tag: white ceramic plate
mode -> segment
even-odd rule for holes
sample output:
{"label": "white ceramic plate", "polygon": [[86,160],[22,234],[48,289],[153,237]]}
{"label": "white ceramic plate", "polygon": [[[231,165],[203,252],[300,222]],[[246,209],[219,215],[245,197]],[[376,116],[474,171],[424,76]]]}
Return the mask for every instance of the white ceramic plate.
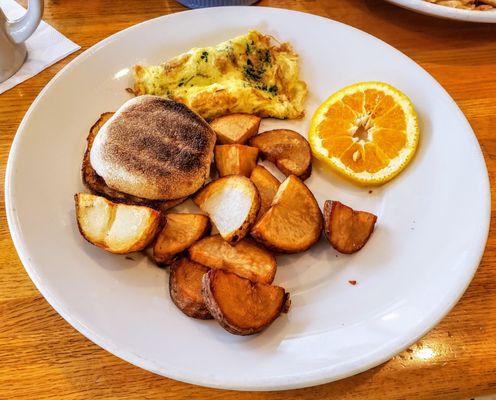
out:
{"label": "white ceramic plate", "polygon": [[444,6],[427,2],[423,0],[386,0],[401,7],[420,13],[446,19],[474,22],[487,23],[496,23],[496,9],[485,11],[458,9],[451,7]]}
{"label": "white ceramic plate", "polygon": [[[424,335],[452,308],[464,291],[478,266],[486,241],[490,211],[488,178],[483,158],[473,131],[454,102],[436,81],[411,60],[388,45],[354,28],[320,17],[278,9],[252,7],[206,9],[180,13],[148,21],[107,38],[76,58],[44,88],[24,118],[12,147],[6,175],[6,197],[9,226],[20,257],[32,280],[50,303],[70,324],[101,347],[142,368],[182,381],[213,387],[252,390],[287,389],[319,384],[351,375],[382,363]],[[357,81],[384,80],[406,92],[416,105],[420,118],[422,137],[418,153],[410,166],[394,181],[369,193],[319,169],[318,164],[307,182],[322,206],[325,199],[337,199],[355,208],[369,210],[378,215],[378,227],[366,247],[354,256],[337,255],[324,240],[305,254],[278,257],[279,267],[275,282],[287,288],[292,294],[292,309],[262,334],[242,338],[225,333],[214,321],[199,321],[186,317],[171,302],[168,292],[168,274],[141,255],[133,255],[134,261],[105,252],[85,242],[76,229],[73,194],[84,189],[80,177],[80,164],[89,128],[102,112],[115,110],[130,96],[123,90],[131,83],[127,68],[136,63],[156,63],[196,46],[212,45],[248,31],[252,27],[292,43],[301,57],[301,75],[310,87],[306,118],[301,121],[264,121],[264,127],[292,127],[305,135],[309,120],[318,104],[337,89]],[[348,280],[357,280],[357,286],[349,285]]]}

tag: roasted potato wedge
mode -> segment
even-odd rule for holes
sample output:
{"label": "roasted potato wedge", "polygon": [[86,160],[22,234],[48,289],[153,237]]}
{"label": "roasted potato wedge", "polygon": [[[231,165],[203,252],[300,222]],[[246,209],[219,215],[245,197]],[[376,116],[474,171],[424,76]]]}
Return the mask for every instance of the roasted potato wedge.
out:
{"label": "roasted potato wedge", "polygon": [[265,329],[283,312],[288,312],[290,305],[289,294],[282,287],[252,282],[235,274],[219,270],[211,270],[203,276],[202,285],[202,293],[207,307],[211,314],[226,331],[238,335],[249,335],[257,333]]}
{"label": "roasted potato wedge", "polygon": [[261,218],[266,212],[269,209],[273,199],[280,185],[280,181],[276,178],[265,168],[263,166],[257,165],[253,170],[250,176],[250,178],[257,188],[260,196],[260,209],[257,218],[257,220]]}
{"label": "roasted potato wedge", "polygon": [[166,223],[164,227],[157,237],[153,249],[153,256],[156,262],[162,264],[168,264],[173,261],[176,256],[188,248],[207,233],[210,229],[210,221],[207,216],[198,214],[174,213],[166,214]]}
{"label": "roasted potato wedge", "polygon": [[350,254],[357,252],[366,244],[374,229],[377,218],[374,214],[363,211],[356,211],[349,207],[337,201],[333,201],[327,200],[324,205],[325,234],[332,247],[341,253]]}
{"label": "roasted potato wedge", "polygon": [[192,245],[189,249],[189,255],[192,260],[211,268],[216,269],[223,269],[255,282],[270,283],[273,281],[276,271],[277,265],[274,256],[268,251],[250,240],[245,239],[234,245],[227,243],[220,235],[215,235],[204,238]]}
{"label": "roasted potato wedge", "polygon": [[254,115],[238,113],[215,118],[210,124],[212,128],[216,133],[219,142],[223,144],[243,144],[251,137],[258,133],[259,126],[261,121],[261,118]]}
{"label": "roasted potato wedge", "polygon": [[254,184],[247,177],[236,175],[230,175],[212,182],[199,192],[193,200],[200,209],[208,214],[212,222],[216,227],[223,238],[230,243],[235,243],[242,239],[249,231],[255,220],[260,207],[260,198],[257,190]]}
{"label": "roasted potato wedge", "polygon": [[175,305],[185,314],[191,317],[199,319],[211,319],[212,317],[206,306],[202,293],[202,279],[204,275],[209,269],[202,265],[183,257],[177,260],[171,265],[169,281],[169,290],[171,298]]}
{"label": "roasted potato wedge", "polygon": [[187,199],[185,198],[163,201],[154,201],[137,197],[118,191],[107,186],[103,178],[98,175],[91,165],[90,160],[90,151],[94,140],[99,130],[114,113],[110,112],[102,113],[98,120],[94,123],[90,130],[87,140],[87,146],[83,157],[83,161],[81,170],[83,183],[91,192],[104,196],[112,200],[128,204],[142,205],[154,208],[162,212],[174,207]]}
{"label": "roasted potato wedge", "polygon": [[250,145],[259,148],[263,157],[272,162],[287,176],[294,175],[303,180],[307,179],[310,176],[312,168],[312,159],[310,146],[307,140],[297,132],[285,129],[277,129],[264,132],[250,139]]}
{"label": "roasted potato wedge", "polygon": [[251,173],[257,164],[259,150],[257,148],[238,144],[230,144],[228,145],[217,145],[215,148],[215,164],[220,177],[231,175],[242,175],[249,177]]}
{"label": "roasted potato wedge", "polygon": [[129,253],[142,250],[153,240],[159,228],[161,218],[159,212],[150,207],[120,204],[112,202],[103,197],[79,192],[75,197],[76,215],[79,230],[83,237],[89,242],[110,252],[120,254]]}
{"label": "roasted potato wedge", "polygon": [[251,231],[252,237],[269,248],[286,253],[294,253],[306,250],[319,240],[322,230],[323,218],[315,197],[305,184],[292,174],[281,184],[273,200],[271,207],[253,227]]}

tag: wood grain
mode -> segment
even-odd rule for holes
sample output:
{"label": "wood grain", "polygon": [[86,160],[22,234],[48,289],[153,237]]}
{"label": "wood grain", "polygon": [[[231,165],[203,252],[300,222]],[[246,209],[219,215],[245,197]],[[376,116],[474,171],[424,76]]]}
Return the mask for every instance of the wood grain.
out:
{"label": "wood grain", "polygon": [[[6,223],[2,185],[0,201],[0,253],[2,257],[0,270],[0,399],[200,399],[204,398],[235,399],[459,399],[496,391],[496,237],[494,223],[483,260],[473,281],[460,302],[438,326],[411,348],[383,365],[351,378],[317,387],[285,392],[261,392],[253,393],[213,390],[181,383],[154,375],[131,365],[104,351],[80,335],[49,306],[30,281],[21,264],[11,241]],[[410,56],[435,77],[456,100],[474,129],[484,152],[493,188],[496,168],[496,30],[494,26],[444,21],[411,13],[378,0],[319,1],[311,0],[263,0],[258,5],[295,9],[331,18],[364,30],[384,40]],[[46,0],[45,20],[85,49],[111,34],[142,21],[184,9],[177,2],[161,0]],[[36,76],[0,96],[0,179],[3,184],[9,148],[22,117],[38,93],[55,74],[76,55],[72,55]]]}

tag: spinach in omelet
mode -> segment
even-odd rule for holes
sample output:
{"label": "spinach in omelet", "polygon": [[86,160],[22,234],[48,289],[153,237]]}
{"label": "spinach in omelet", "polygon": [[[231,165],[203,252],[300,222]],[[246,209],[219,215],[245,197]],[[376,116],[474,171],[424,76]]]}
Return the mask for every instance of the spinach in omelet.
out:
{"label": "spinach in omelet", "polygon": [[240,36],[219,44],[215,47],[195,48],[160,65],[148,66],[137,65],[133,68],[135,84],[134,91],[137,95],[149,94],[163,96],[185,104],[205,118],[210,119],[222,115],[238,112],[254,114],[263,117],[273,117],[283,119],[301,118],[304,114],[304,104],[307,93],[306,83],[298,79],[298,56],[287,42],[276,46],[271,43],[271,37],[251,30],[247,35]]}

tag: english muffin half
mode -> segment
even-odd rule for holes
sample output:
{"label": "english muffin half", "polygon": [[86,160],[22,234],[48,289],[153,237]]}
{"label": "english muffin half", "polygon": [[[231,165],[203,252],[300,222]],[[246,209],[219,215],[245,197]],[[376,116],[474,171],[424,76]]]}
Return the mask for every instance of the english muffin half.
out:
{"label": "english muffin half", "polygon": [[216,135],[209,125],[198,115],[182,104],[156,96],[145,95],[134,98],[126,102],[101,128],[95,138],[90,153],[91,166],[110,188],[141,198],[153,200],[167,200],[185,197],[195,192],[202,186],[209,175]]}

